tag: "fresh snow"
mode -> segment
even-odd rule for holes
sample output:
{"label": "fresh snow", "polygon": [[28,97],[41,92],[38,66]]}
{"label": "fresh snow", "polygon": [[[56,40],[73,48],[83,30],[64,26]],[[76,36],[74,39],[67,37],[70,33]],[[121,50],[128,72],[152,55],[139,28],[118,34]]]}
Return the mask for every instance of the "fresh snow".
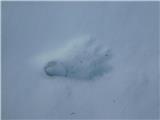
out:
{"label": "fresh snow", "polygon": [[[3,2],[2,3],[2,118],[5,119],[126,119],[158,119],[158,94],[158,55],[158,14],[158,2]],[[66,69],[69,71],[66,75]]]}

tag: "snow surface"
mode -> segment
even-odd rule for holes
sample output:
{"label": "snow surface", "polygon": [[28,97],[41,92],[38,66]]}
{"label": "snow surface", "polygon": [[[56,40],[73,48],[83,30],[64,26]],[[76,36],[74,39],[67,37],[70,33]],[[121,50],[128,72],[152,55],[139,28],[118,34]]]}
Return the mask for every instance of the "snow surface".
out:
{"label": "snow surface", "polygon": [[[45,57],[44,56],[44,55],[37,57],[40,58],[46,58],[51,56],[53,60],[47,63],[44,68],[46,75],[55,77],[56,76],[65,77],[73,79],[88,80],[93,80],[95,77],[100,76],[101,76],[107,72],[107,71],[111,68],[107,66],[107,60],[111,57],[111,53],[109,49],[106,48],[106,46],[102,46],[97,40],[87,36],[88,37],[81,37],[76,39],[76,38],[71,41],[70,40],[68,45],[64,44],[64,46],[62,45],[63,47],[56,51],[54,52],[57,54],[47,54],[47,56]],[[40,62],[38,58],[37,60],[36,63]]]}
{"label": "snow surface", "polygon": [[[2,2],[2,119],[8,119],[71,119],[111,119],[115,118],[120,119],[142,119],[151,119],[158,118],[158,71],[158,11],[158,2]],[[78,72],[78,74],[70,74],[68,78],[64,76],[63,66],[59,65],[57,71],[59,76],[50,77],[45,74],[44,67],[51,61],[56,61],[64,63],[70,71]],[[94,79],[88,80],[89,71],[95,71],[91,73]],[[97,63],[98,69],[87,64]],[[80,66],[82,60],[86,63]],[[71,66],[77,67],[72,71]],[[85,43],[91,40],[96,42]],[[97,49],[101,51],[96,54]],[[103,54],[109,51],[106,56]],[[102,70],[104,74],[99,74]]]}

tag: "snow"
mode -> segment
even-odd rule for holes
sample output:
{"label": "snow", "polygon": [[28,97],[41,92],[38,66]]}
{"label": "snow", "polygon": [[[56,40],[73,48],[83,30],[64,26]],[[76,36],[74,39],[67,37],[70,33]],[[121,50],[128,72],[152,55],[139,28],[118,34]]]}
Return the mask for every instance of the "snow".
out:
{"label": "snow", "polygon": [[[76,38],[71,41],[70,41],[68,45],[64,45],[60,50],[55,52],[55,57],[53,53],[52,52],[53,60],[47,64],[44,68],[47,75],[52,76],[58,76],[67,77],[73,79],[82,79],[86,80],[93,79],[98,76],[101,76],[109,70],[109,68],[107,65],[107,59],[109,59],[111,55],[110,51],[104,46],[103,46],[96,40],[90,37],[81,37],[77,39]],[[50,56],[52,55],[47,55]],[[43,55],[42,58],[44,57]]]}
{"label": "snow", "polygon": [[[158,2],[2,2],[2,118],[5,119],[85,119],[145,119],[153,119],[158,118],[158,109],[159,105],[158,96],[158,55],[158,33]],[[56,64],[56,68],[54,64],[46,71],[52,74],[56,73],[56,76],[48,76],[45,72],[45,68],[51,62]],[[70,72],[66,78],[66,68]],[[93,65],[97,64],[98,67],[93,67]],[[71,69],[73,65],[76,69]]]}

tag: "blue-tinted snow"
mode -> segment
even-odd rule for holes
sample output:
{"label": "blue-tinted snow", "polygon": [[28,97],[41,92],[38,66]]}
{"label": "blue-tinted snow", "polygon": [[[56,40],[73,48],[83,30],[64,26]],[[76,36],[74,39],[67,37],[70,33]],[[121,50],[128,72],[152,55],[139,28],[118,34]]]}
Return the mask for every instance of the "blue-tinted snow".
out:
{"label": "blue-tinted snow", "polygon": [[[14,119],[23,118],[27,119],[66,118],[97,118],[95,119],[102,118],[106,119],[117,118],[121,119],[125,118],[129,119],[134,118],[158,118],[158,4],[155,2],[2,2],[2,117]],[[97,44],[102,44],[102,50],[106,49],[111,51],[111,59],[107,59],[106,65],[108,72],[95,78],[95,80],[78,80],[74,77],[70,78],[66,77],[50,77],[45,74],[44,67],[49,61],[54,61],[54,57],[58,58],[59,55],[62,61],[69,57],[70,51],[66,54],[62,54],[64,49],[71,41],[76,39],[76,42],[78,46],[86,35],[97,40]],[[71,53],[77,58],[71,61],[71,64],[76,64],[80,52],[71,50]],[[83,75],[87,74],[82,71],[81,75],[83,76],[82,79],[86,78]],[[83,49],[77,49],[80,50],[84,50],[89,49],[82,46]],[[90,56],[89,60],[93,60],[94,56]],[[88,67],[86,69],[90,70],[92,68]]]}
{"label": "blue-tinted snow", "polygon": [[[51,54],[53,55],[47,54],[46,53],[46,58],[47,56],[51,57],[52,55],[52,61],[47,62],[44,68],[46,75],[56,77],[65,77],[77,80],[92,80],[103,75],[109,71],[110,67],[107,66],[107,62],[110,57],[111,59],[111,53],[109,49],[107,47],[100,44],[99,45],[99,41],[88,36],[84,36],[86,37],[73,38],[75,39],[69,41],[68,44],[61,45],[63,46],[63,47],[56,51],[52,51]],[[45,58],[43,54],[42,56],[39,56],[39,58]],[[37,61],[34,62],[39,62],[39,60],[37,57]],[[53,53],[55,52],[56,54]]]}

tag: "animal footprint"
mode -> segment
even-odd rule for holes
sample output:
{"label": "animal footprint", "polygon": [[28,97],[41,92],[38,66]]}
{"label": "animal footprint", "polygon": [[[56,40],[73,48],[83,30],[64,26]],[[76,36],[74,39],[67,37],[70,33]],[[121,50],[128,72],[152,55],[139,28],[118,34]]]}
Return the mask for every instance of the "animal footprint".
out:
{"label": "animal footprint", "polygon": [[107,62],[108,60],[111,56],[111,51],[103,45],[98,41],[97,40],[87,36],[88,37],[84,37],[73,40],[63,47],[63,50],[59,50],[62,52],[58,52],[55,54],[59,54],[58,57],[54,57],[53,60],[52,60],[45,65],[44,69],[45,73],[49,76],[59,76],[77,79],[92,79],[98,76],[100,76],[106,73],[109,68],[107,65]]}

